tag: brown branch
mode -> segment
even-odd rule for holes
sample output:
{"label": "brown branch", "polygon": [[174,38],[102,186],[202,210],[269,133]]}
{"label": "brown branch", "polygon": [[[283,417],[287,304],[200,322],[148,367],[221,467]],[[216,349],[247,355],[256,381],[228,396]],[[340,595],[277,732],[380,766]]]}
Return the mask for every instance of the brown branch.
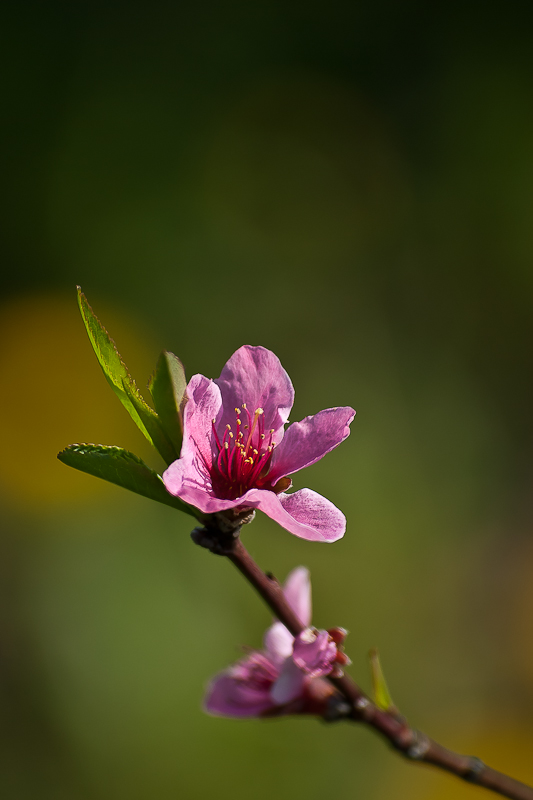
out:
{"label": "brown branch", "polygon": [[[410,760],[433,765],[467,781],[513,800],[533,800],[533,788],[487,766],[477,757],[460,755],[442,746],[423,733],[411,727],[404,718],[378,708],[349,676],[345,674],[340,677],[329,679],[346,701],[346,716],[356,721],[360,721],[368,725],[386,738],[393,748]],[[254,561],[241,542],[239,535],[241,519],[229,522],[217,516],[208,527],[196,528],[192,534],[193,541],[214,553],[225,556],[233,563],[249,583],[253,586],[275,615],[295,637],[303,631],[303,626],[288,603],[280,585],[274,577],[263,572]]]}

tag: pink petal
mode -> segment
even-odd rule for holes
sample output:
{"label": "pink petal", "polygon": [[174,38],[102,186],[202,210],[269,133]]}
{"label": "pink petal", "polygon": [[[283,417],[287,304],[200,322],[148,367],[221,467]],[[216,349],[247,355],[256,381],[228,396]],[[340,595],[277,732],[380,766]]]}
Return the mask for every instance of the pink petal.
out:
{"label": "pink petal", "polygon": [[306,681],[306,675],[297,667],[292,659],[288,658],[284,664],[278,679],[273,685],[270,694],[272,701],[278,705],[283,705],[292,701],[299,697],[303,694]]}
{"label": "pink petal", "polygon": [[311,587],[309,570],[302,566],[294,569],[289,575],[284,585],[283,591],[289,604],[303,625],[308,626],[311,621],[312,608],[311,603]]}
{"label": "pink petal", "polygon": [[240,501],[244,504],[258,508],[283,527],[298,537],[311,541],[334,542],[344,535],[346,524],[346,519],[343,513],[328,500],[312,490],[305,488],[291,494],[282,494],[276,495],[273,491],[255,489],[248,491]]}
{"label": "pink petal", "polygon": [[308,628],[295,639],[293,653],[293,660],[296,666],[312,678],[324,676],[331,673],[338,649],[326,630],[318,631]]}
{"label": "pink petal", "polygon": [[187,386],[187,402],[184,409],[184,437],[181,455],[182,457],[189,453],[199,453],[206,467],[210,469],[212,462],[213,448],[212,420],[217,418],[221,410],[222,400],[219,388],[214,382],[199,374],[192,377]]}
{"label": "pink petal", "polygon": [[294,641],[294,637],[290,633],[286,627],[280,622],[276,621],[266,632],[264,638],[264,646],[268,657],[277,663],[281,663],[287,658],[292,655]]}
{"label": "pink petal", "polygon": [[263,347],[256,347],[245,345],[238,349],[231,357],[223,369],[219,379],[215,382],[220,388],[223,406],[223,413],[221,421],[221,429],[227,424],[235,425],[235,409],[245,403],[252,416],[257,408],[263,408],[265,430],[274,429],[274,441],[279,444],[283,435],[283,426],[287,420],[294,401],[294,391],[289,377],[275,354]]}
{"label": "pink petal", "polygon": [[254,689],[244,685],[227,674],[223,674],[214,678],[208,688],[204,704],[205,711],[213,715],[231,717],[252,717],[259,716],[273,708],[275,704],[272,700],[268,689]]}
{"label": "pink petal", "polygon": [[218,499],[214,494],[210,476],[204,465],[203,460],[194,453],[189,452],[169,466],[162,476],[163,481],[168,492],[178,497],[185,502],[196,507],[203,513],[214,513],[232,508],[239,504],[239,501]]}
{"label": "pink petal", "polygon": [[269,478],[273,484],[280,478],[293,473],[316,462],[346,439],[350,432],[349,427],[355,415],[355,411],[349,407],[340,407],[321,411],[315,415],[307,417],[302,421],[291,424],[287,430],[282,442],[277,446],[274,452]]}
{"label": "pink petal", "polygon": [[214,678],[208,687],[204,705],[205,709],[210,713],[216,715],[235,717],[243,717],[258,716],[274,707],[270,692],[273,685],[279,674],[279,669],[261,652],[252,652],[249,657],[231,667]]}

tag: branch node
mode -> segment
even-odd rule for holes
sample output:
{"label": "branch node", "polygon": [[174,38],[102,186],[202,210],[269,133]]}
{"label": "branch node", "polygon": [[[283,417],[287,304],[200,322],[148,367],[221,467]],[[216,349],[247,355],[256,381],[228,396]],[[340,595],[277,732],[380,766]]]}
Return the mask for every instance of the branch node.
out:
{"label": "branch node", "polygon": [[429,737],[427,735],[420,731],[413,729],[412,731],[414,738],[413,742],[406,752],[407,757],[412,760],[422,760],[430,748],[431,744]]}
{"label": "branch node", "polygon": [[248,509],[243,513],[219,512],[208,517],[204,525],[196,527],[191,533],[191,537],[194,543],[207,549],[214,554],[228,557],[233,552],[235,543],[238,539],[242,526],[252,521],[256,512],[252,509]]}
{"label": "branch node", "polygon": [[209,550],[213,554],[224,556],[231,553],[235,539],[238,535],[238,531],[228,534],[223,534],[203,526],[195,527],[191,534],[191,538],[194,543]]}
{"label": "branch node", "polygon": [[351,715],[353,710],[352,705],[339,695],[334,695],[329,698],[326,710],[323,716],[324,721],[328,722],[334,722],[345,719]]}
{"label": "branch node", "polygon": [[353,699],[351,704],[352,706],[352,711],[351,715],[353,719],[357,721],[362,720],[367,720],[368,715],[372,716],[373,709],[371,701],[366,696],[360,696],[356,699]]}
{"label": "branch node", "polygon": [[479,782],[480,777],[486,768],[486,765],[479,758],[472,756],[470,758],[470,762],[468,770],[463,776],[464,780],[471,783],[475,784]]}

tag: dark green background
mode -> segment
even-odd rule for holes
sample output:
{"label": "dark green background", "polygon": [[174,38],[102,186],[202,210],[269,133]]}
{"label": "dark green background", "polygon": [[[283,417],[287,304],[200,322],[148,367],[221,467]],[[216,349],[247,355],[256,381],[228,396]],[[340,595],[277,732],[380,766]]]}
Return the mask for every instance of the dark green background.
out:
{"label": "dark green background", "polygon": [[353,405],[358,411],[347,443],[294,481],[327,495],[349,518],[346,539],[331,546],[301,542],[260,516],[244,540],[261,565],[281,578],[300,562],[312,570],[317,626],[345,625],[354,678],[368,689],[367,650],[378,644],[394,700],[415,725],[531,782],[533,740],[532,358],[533,308],[533,39],[528,3],[423,3],[60,3],[5,2],[0,13],[3,209],[1,214],[0,407],[2,427],[0,582],[0,792],[13,800],[111,800],[324,797],[409,800],[475,796],[478,790],[402,763],[369,731],[305,719],[238,722],[208,718],[200,710],[203,688],[210,676],[239,656],[239,644],[258,646],[270,616],[229,565],[192,545],[189,518],[72,471],[55,461],[55,452],[75,440],[122,444],[148,458],[145,446],[100,374],[76,311],[75,285],[80,283],[143,387],[162,347],[176,351],[189,371],[214,377],[241,343],[262,344],[277,352],[297,388],[293,421],[330,405]]}

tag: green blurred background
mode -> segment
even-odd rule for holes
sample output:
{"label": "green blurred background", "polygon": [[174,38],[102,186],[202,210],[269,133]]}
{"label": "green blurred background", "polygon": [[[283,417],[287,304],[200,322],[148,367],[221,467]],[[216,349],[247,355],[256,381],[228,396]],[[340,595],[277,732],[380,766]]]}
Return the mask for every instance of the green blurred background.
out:
{"label": "green blurred background", "polygon": [[258,646],[270,616],[230,565],[191,545],[187,517],[67,468],[55,460],[56,451],[74,441],[121,444],[160,467],[107,385],[89,346],[76,306],[75,285],[80,283],[142,387],[164,346],[179,354],[189,372],[216,377],[230,354],[243,343],[261,344],[276,351],[297,388],[293,420],[333,405],[353,405],[358,413],[348,442],[295,480],[328,496],[349,518],[346,538],[331,546],[302,542],[259,515],[244,541],[262,566],[282,578],[298,563],[312,569],[317,626],[345,625],[354,678],[368,689],[367,650],[377,644],[394,699],[412,722],[445,742],[533,783],[532,335],[533,331],[533,66],[529,3],[334,3],[70,3],[5,2],[0,13],[3,159],[0,337],[0,408],[2,421],[0,579],[0,794],[14,800],[115,800],[302,797],[413,800],[482,797],[481,791],[400,761],[371,732],[347,725],[327,726],[308,719],[240,722],[210,718],[200,712],[203,689],[210,676],[238,657],[240,644]]}

